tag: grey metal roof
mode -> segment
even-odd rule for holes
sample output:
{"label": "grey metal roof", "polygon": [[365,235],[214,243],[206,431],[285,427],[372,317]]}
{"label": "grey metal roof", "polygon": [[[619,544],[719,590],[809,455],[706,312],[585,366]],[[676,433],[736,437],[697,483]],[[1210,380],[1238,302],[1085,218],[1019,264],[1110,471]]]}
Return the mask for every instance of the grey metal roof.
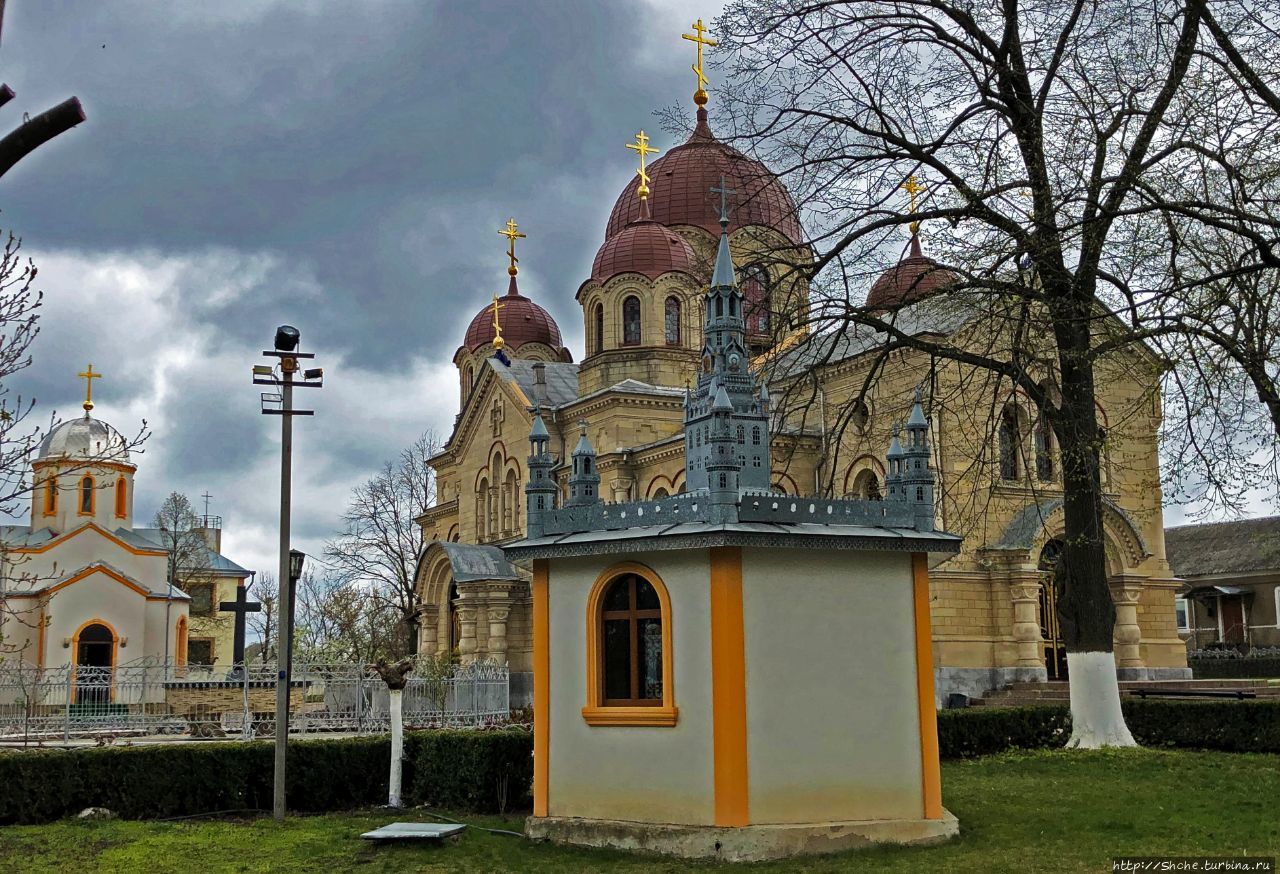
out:
{"label": "grey metal roof", "polygon": [[[485,360],[501,378],[516,384],[532,405],[555,408],[577,399],[578,385],[578,365],[570,362],[537,362],[521,359],[512,359],[508,365],[492,357]],[[545,395],[540,397],[534,369],[535,363],[543,365],[545,382]]]}
{"label": "grey metal roof", "polygon": [[509,562],[502,549],[495,546],[470,544],[446,541],[433,541],[424,548],[423,555],[430,549],[437,546],[443,549],[450,562],[454,582],[464,582],[480,580],[517,580],[522,579],[517,571]]}
{"label": "grey metal roof", "polygon": [[[992,548],[997,549],[1030,549],[1039,539],[1044,532],[1046,520],[1063,506],[1064,500],[1061,496],[1046,500],[1025,506],[1014,516]],[[1124,509],[1111,500],[1103,498],[1104,509],[1116,515],[1127,524],[1141,551],[1145,555],[1150,553],[1140,529]]]}
{"label": "grey metal roof", "polygon": [[1172,527],[1165,530],[1166,553],[1170,564],[1177,576],[1187,579],[1215,575],[1280,572],[1280,515],[1229,522],[1200,524]]}
{"label": "grey metal roof", "polygon": [[728,545],[779,548],[922,552],[951,555],[959,552],[961,537],[943,532],[924,532],[913,529],[841,524],[744,522],[728,523],[683,522],[672,524],[570,533],[522,541],[503,547],[503,551],[513,560],[587,555],[694,549]]}
{"label": "grey metal roof", "polygon": [[52,540],[55,536],[49,528],[43,528],[33,532],[29,525],[2,525],[0,529],[0,539],[8,548],[19,548],[39,546]]}
{"label": "grey metal roof", "polygon": [[37,450],[37,459],[55,458],[90,459],[129,463],[129,455],[125,439],[108,423],[91,417],[86,413],[82,417],[62,422],[45,436]]}
{"label": "grey metal roof", "polygon": [[[135,528],[131,531],[121,528],[112,533],[133,545],[154,549],[166,549],[163,533],[157,528]],[[222,575],[248,577],[251,572],[211,548],[207,550],[207,564],[201,568]]]}

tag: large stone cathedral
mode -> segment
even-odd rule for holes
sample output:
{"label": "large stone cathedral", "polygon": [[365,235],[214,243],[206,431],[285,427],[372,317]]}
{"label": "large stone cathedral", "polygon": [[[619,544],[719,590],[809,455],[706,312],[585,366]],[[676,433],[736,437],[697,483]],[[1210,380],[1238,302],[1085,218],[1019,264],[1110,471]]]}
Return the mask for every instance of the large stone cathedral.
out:
{"label": "large stone cathedral", "polygon": [[[506,295],[496,295],[476,313],[454,357],[459,379],[459,411],[453,432],[436,458],[437,502],[418,518],[429,544],[419,562],[420,651],[508,661],[513,671],[513,697],[520,699],[531,665],[529,573],[505,560],[498,545],[523,538],[528,436],[538,413],[555,464],[545,500],[570,503],[574,447],[584,436],[596,451],[587,483],[604,502],[642,500],[717,487],[715,459],[694,416],[686,430],[687,399],[713,372],[729,374],[721,388],[736,409],[731,450],[742,485],[791,495],[877,499],[895,482],[884,468],[885,450],[921,392],[936,478],[932,504],[938,527],[964,536],[963,550],[930,571],[933,635],[939,701],[954,692],[973,695],[1014,682],[1065,678],[1065,655],[1056,618],[1053,567],[1063,530],[1060,473],[1051,428],[1029,399],[972,370],[905,349],[886,355],[884,337],[860,326],[806,334],[808,287],[777,265],[803,263],[810,255],[792,197],[770,170],[714,136],[704,92],[699,88],[693,135],[645,167],[643,137],[637,140],[642,169],[618,196],[590,273],[575,293],[584,319],[586,348],[577,362],[548,311],[519,292],[513,248]],[[1123,679],[1189,677],[1175,616],[1176,582],[1165,558],[1157,446],[1159,361],[1138,351],[1099,365],[1100,419],[1106,426],[1103,460],[1106,548],[1116,612],[1116,663]],[[1004,324],[947,296],[952,274],[926,255],[914,228],[900,260],[866,288],[866,306],[891,311],[900,329],[990,348]],[[748,367],[765,387],[754,413],[734,393],[751,384]],[[733,319],[746,325],[729,346],[718,327]],[[718,249],[732,276],[711,277]],[[1043,383],[1053,392],[1052,356],[1044,356]],[[732,280],[739,294],[716,293]],[[741,300],[742,313],[729,313],[730,300]]]}

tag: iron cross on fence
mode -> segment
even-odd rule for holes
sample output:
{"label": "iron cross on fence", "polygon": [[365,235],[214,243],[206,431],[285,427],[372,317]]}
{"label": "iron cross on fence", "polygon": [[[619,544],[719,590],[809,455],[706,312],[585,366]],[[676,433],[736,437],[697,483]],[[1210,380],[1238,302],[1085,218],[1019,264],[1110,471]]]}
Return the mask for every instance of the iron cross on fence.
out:
{"label": "iron cross on fence", "polygon": [[261,602],[247,601],[247,591],[245,586],[241,585],[237,587],[236,601],[224,601],[219,604],[219,612],[230,612],[235,614],[235,620],[233,646],[233,666],[231,672],[233,676],[239,676],[244,669],[245,655],[245,638],[247,614],[261,611]]}

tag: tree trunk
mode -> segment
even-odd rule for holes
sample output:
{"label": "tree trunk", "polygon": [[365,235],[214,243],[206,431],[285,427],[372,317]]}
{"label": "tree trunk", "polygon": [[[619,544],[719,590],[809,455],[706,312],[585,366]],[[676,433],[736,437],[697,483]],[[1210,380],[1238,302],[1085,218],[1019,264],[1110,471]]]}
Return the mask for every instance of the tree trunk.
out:
{"label": "tree trunk", "polygon": [[391,737],[391,751],[389,785],[388,807],[395,808],[402,807],[401,793],[402,775],[403,745],[402,689],[389,689],[389,702]]}
{"label": "tree trunk", "polygon": [[1106,433],[1097,424],[1093,367],[1088,354],[1090,347],[1088,301],[1076,300],[1055,315],[1054,322],[1062,381],[1062,405],[1053,420],[1061,446],[1064,483],[1064,546],[1055,571],[1059,594],[1057,608],[1066,649],[1073,730],[1067,747],[1136,746],[1123,718],[1115,665],[1113,636],[1116,614],[1106,575],[1100,468],[1102,443]]}

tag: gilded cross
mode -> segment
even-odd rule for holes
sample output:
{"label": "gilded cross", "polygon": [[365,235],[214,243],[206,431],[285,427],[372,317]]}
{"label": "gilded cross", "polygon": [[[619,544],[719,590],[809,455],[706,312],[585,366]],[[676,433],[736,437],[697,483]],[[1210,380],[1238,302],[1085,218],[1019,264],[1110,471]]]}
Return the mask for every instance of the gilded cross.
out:
{"label": "gilded cross", "polygon": [[[927,188],[918,181],[916,176],[912,174],[907,177],[900,187],[908,193],[909,197],[909,212],[914,215],[917,211],[917,195],[923,193]],[[919,221],[911,221],[910,226],[912,234],[918,233]]]}
{"label": "gilded cross", "polygon": [[102,374],[93,372],[93,365],[89,364],[87,370],[78,374],[78,377],[86,380],[86,397],[82,407],[87,413],[93,409],[94,405],[92,401],[92,379],[101,378]]}
{"label": "gilded cross", "polygon": [[720,183],[718,187],[712,186],[710,191],[720,195],[720,220],[723,224],[728,222],[728,213],[727,200],[728,196],[738,194],[736,190],[727,188],[723,174],[720,177]]}
{"label": "gilded cross", "polygon": [[[505,229],[499,230],[499,234],[507,237],[509,242],[508,249],[508,256],[510,260],[508,271],[511,276],[515,276],[517,272],[517,266],[518,260],[515,254],[515,240],[519,238],[527,238],[526,234],[518,232],[517,228],[517,224],[513,218],[509,218]],[[497,317],[495,308],[495,326]]]}
{"label": "gilded cross", "polygon": [[[504,341],[501,335],[501,330],[499,318],[499,311],[503,306],[499,301],[499,296],[495,293],[493,296],[492,307],[493,318],[492,323],[495,333],[493,344],[495,348],[502,348]],[[510,269],[514,270],[514,266]]]}
{"label": "gilded cross", "polygon": [[691,27],[696,34],[682,34],[682,38],[695,43],[697,52],[696,57],[696,63],[691,66],[697,77],[698,86],[694,99],[698,105],[703,106],[707,101],[707,95],[705,89],[707,82],[703,69],[703,46],[709,46],[713,47],[719,45],[716,41],[706,38],[707,29],[700,18]]}
{"label": "gilded cross", "polygon": [[646,166],[646,155],[656,153],[657,149],[649,146],[649,138],[642,129],[636,135],[636,142],[626,144],[627,148],[638,153],[640,164],[637,174],[640,178],[640,184],[637,190],[638,197],[645,198],[649,195],[648,183],[650,178],[647,173]]}

